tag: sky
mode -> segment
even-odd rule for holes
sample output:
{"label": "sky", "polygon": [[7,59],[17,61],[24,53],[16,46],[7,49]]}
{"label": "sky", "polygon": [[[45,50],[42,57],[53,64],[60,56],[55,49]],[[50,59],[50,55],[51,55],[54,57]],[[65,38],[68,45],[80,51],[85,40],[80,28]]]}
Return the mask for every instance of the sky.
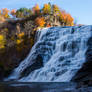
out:
{"label": "sky", "polygon": [[17,9],[23,7],[31,8],[32,7],[36,4],[39,4],[41,8],[43,5],[44,4],[50,2],[52,3],[50,4],[55,4],[59,6],[60,8],[65,10],[70,13],[77,23],[78,24],[83,24],[92,25],[92,0],[0,0],[0,10],[2,8]]}

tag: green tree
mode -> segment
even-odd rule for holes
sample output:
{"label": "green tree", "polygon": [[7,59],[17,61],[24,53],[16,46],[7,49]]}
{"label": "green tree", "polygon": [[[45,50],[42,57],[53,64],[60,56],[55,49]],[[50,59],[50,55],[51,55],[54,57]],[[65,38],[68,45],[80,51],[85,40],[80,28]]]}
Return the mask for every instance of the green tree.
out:
{"label": "green tree", "polygon": [[16,17],[18,18],[22,18],[29,17],[32,13],[32,11],[30,9],[26,8],[21,8],[17,10],[16,13]]}

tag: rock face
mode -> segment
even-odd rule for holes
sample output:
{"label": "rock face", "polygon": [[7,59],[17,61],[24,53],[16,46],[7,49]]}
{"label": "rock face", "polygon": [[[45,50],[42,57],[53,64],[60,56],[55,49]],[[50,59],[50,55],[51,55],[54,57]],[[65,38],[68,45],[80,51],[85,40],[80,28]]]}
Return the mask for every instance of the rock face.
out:
{"label": "rock face", "polygon": [[88,77],[88,80],[91,80],[92,74],[91,75],[92,69],[91,70],[92,61],[92,26],[77,26],[73,27],[57,27],[47,28],[40,31],[40,35],[37,39],[37,41],[33,47],[29,54],[25,60],[21,62],[21,63],[14,71],[9,77],[8,80],[12,79],[16,79],[19,81],[30,82],[28,81],[35,82],[33,81],[38,82],[70,82],[71,80],[74,81],[79,81],[79,82],[87,79]]}
{"label": "rock face", "polygon": [[[28,21],[23,19],[21,20],[8,20],[5,22],[1,24],[0,25],[0,38],[1,36],[0,41],[0,80],[2,80],[2,78],[7,77],[8,77],[8,76],[12,71],[15,68],[19,65],[21,61],[25,59],[25,58],[28,54],[34,43],[35,32],[31,34],[29,35],[31,35],[30,38],[28,36],[25,31],[27,27],[28,28],[30,31],[31,27],[30,25],[30,29],[29,29],[29,25],[26,26],[26,24],[24,29],[24,25],[26,21],[27,22]],[[23,35],[20,35],[21,34]]]}
{"label": "rock face", "polygon": [[[22,49],[21,51],[17,51],[16,49],[17,48],[13,46],[10,48],[5,49],[4,52],[0,52],[0,79],[1,81],[4,77],[8,77],[8,76],[14,68],[18,66],[23,59],[24,59],[29,52],[30,50],[30,45],[29,47],[28,44],[26,49]],[[0,49],[0,51],[1,51],[1,50]]]}

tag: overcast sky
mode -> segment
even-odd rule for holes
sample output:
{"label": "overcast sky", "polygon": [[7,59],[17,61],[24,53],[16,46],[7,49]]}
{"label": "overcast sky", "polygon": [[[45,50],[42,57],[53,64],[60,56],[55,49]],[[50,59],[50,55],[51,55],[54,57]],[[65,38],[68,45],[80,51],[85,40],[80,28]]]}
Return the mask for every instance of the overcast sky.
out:
{"label": "overcast sky", "polygon": [[51,2],[51,4],[57,4],[59,7],[64,9],[68,12],[76,19],[78,23],[83,24],[85,24],[92,25],[92,0],[0,0],[0,8],[9,8],[10,9],[24,7],[31,8],[33,6],[38,3],[42,8],[42,5],[45,3]]}

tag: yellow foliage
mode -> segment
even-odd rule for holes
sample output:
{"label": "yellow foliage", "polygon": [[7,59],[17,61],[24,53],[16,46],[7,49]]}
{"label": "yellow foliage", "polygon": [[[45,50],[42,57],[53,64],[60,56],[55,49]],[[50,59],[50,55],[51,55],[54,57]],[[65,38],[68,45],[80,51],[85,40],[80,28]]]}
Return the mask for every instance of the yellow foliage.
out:
{"label": "yellow foliage", "polygon": [[18,44],[19,44],[24,40],[18,39],[17,39],[16,42]]}
{"label": "yellow foliage", "polygon": [[18,34],[18,37],[21,38],[24,36],[24,32],[20,32],[22,33]]}
{"label": "yellow foliage", "polygon": [[5,46],[5,37],[2,35],[0,35],[0,49],[4,48]]}
{"label": "yellow foliage", "polygon": [[57,5],[53,5],[53,12],[54,14],[58,14],[60,11],[59,7]]}
{"label": "yellow foliage", "polygon": [[3,40],[4,38],[4,36],[2,35],[0,35],[0,40]]}
{"label": "yellow foliage", "polygon": [[74,22],[73,23],[72,21],[71,26],[74,26]]}
{"label": "yellow foliage", "polygon": [[35,24],[38,26],[43,27],[45,23],[45,21],[44,17],[37,17],[35,20]]}
{"label": "yellow foliage", "polygon": [[44,14],[49,14],[51,12],[51,8],[50,4],[44,4],[43,11]]}

